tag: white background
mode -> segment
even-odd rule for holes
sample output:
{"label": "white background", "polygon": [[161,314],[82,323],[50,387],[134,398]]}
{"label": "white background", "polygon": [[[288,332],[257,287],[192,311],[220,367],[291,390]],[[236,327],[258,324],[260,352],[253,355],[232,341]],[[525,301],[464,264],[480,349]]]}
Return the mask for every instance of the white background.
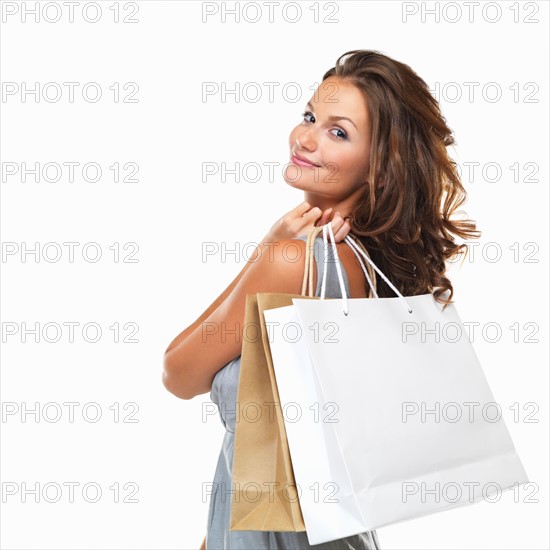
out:
{"label": "white background", "polygon": [[[498,323],[503,333],[498,343],[477,335],[474,345],[530,479],[539,489],[534,495],[525,490],[503,493],[500,503],[485,502],[378,529],[382,549],[548,549],[548,3],[481,2],[473,7],[473,21],[464,3],[439,2],[439,18],[422,10],[436,8],[435,2],[320,2],[320,22],[314,23],[313,2],[300,2],[302,14],[294,24],[284,20],[281,1],[270,23],[267,7],[259,1],[261,20],[254,24],[230,15],[223,22],[221,11],[202,22],[201,1],[137,2],[136,23],[114,23],[114,2],[104,1],[96,24],[84,21],[81,2],[70,23],[68,7],[54,2],[45,18],[55,17],[55,6],[62,8],[60,22],[22,20],[21,11],[36,4],[4,2],[1,31],[2,125],[2,329],[1,548],[10,549],[197,549],[205,534],[208,502],[202,491],[212,481],[224,431],[208,393],[184,402],[166,391],[161,382],[162,356],[171,340],[198,317],[229,284],[246,263],[245,243],[257,243],[278,218],[303,200],[303,194],[285,184],[280,171],[289,158],[288,136],[324,73],[344,51],[373,48],[409,65],[430,85],[458,142],[448,151],[460,163],[480,163],[471,177],[463,173],[468,200],[463,208],[483,232],[472,260],[451,268],[457,308],[464,322]],[[65,172],[57,183],[9,174],[7,163],[99,163],[104,173],[98,183],[85,182],[79,168],[72,183]],[[265,170],[257,182],[218,175],[202,181],[203,163],[279,162],[273,181]],[[79,322],[72,344],[65,329],[59,342],[7,334],[12,327]],[[202,97],[203,82],[226,83],[229,89],[255,82],[264,93],[258,101],[234,95]],[[21,86],[31,87],[57,81],[64,94],[58,102],[21,96]],[[21,247],[59,243],[63,254],[57,263],[21,253]],[[137,162],[136,182],[114,182],[110,165]],[[111,86],[138,83],[137,103],[114,102]],[[238,250],[240,257],[202,256],[203,242]],[[80,328],[86,323],[99,323],[103,335],[97,343],[84,342]],[[96,104],[83,99],[81,89],[88,82],[98,82],[104,95]],[[95,264],[82,258],[83,244],[98,242],[103,255]],[[133,336],[125,323],[137,324],[136,343],[115,343],[111,327],[119,322],[121,339]],[[47,422],[41,414],[46,403],[59,403],[63,414],[57,422]],[[98,503],[85,502],[81,488],[89,482],[103,489]],[[51,483],[49,496],[20,495],[23,482],[30,488]],[[85,403],[97,403],[103,416],[96,422],[82,418]],[[502,174],[498,182],[484,176],[480,168],[490,162],[500,166]],[[503,93],[499,101],[481,93],[486,83],[496,83]],[[125,262],[125,243],[137,243],[136,263]],[[134,503],[116,502],[112,486],[120,483],[120,500],[130,496],[135,483]],[[294,103],[280,93],[287,83],[302,96]],[[68,260],[66,242],[80,242],[74,262]],[[521,407],[535,402],[537,423],[523,422],[531,410]],[[119,2],[120,19],[133,13],[132,3]],[[73,103],[64,82],[79,82]],[[73,423],[63,402],[78,402]],[[264,82],[279,82],[271,102]],[[20,414],[39,403],[39,417]],[[537,343],[525,342],[535,322]],[[66,482],[78,484],[70,503]],[[478,82],[470,102],[466,82]],[[506,408],[518,402],[520,421]],[[55,498],[55,486],[65,488],[58,502],[46,502]],[[519,342],[514,342],[513,323],[520,323]],[[120,261],[113,261],[113,244],[120,246]],[[527,163],[539,167],[529,182]],[[18,92],[8,96],[6,83],[14,83]],[[519,163],[519,181],[514,181],[513,163]],[[114,422],[114,403],[120,407],[120,420]]]}

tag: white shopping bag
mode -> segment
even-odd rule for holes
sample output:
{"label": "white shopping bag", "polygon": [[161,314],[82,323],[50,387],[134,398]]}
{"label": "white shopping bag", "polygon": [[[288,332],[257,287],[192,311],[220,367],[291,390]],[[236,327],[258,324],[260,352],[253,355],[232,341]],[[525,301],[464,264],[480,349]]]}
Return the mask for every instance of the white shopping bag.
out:
{"label": "white shopping bag", "polygon": [[[270,329],[270,346],[295,478],[309,543],[315,545],[399,522],[492,498],[499,492],[529,481],[514,446],[466,331],[452,303],[445,309],[429,294],[404,298],[364,253],[348,238],[353,245],[400,297],[394,298],[347,298],[336,248],[332,243],[343,299],[324,299],[327,268],[324,272],[320,300],[294,298],[292,306],[263,311]],[[325,248],[327,227],[333,241],[332,229],[328,223],[323,229]]]}

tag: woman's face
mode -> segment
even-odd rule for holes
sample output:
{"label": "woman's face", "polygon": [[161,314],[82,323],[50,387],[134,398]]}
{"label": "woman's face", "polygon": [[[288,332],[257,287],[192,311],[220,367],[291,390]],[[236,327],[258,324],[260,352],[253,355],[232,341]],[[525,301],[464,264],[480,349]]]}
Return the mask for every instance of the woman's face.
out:
{"label": "woman's face", "polygon": [[[290,133],[289,142],[291,159],[284,172],[284,179],[291,186],[305,191],[308,202],[329,204],[341,202],[365,185],[369,163],[370,139],[370,122],[365,99],[357,87],[347,81],[334,77],[329,77],[321,83],[305,108],[305,114],[302,121]],[[317,166],[300,164],[300,156]]]}

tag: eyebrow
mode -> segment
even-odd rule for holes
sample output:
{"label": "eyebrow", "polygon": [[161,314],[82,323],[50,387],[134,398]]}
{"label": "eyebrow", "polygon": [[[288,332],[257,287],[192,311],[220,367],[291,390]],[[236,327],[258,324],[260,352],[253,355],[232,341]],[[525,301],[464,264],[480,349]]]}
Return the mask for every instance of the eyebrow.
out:
{"label": "eyebrow", "polygon": [[[336,121],[341,120],[345,120],[349,121],[357,130],[357,128],[353,121],[347,117],[333,115],[329,117],[328,116],[329,120]],[[308,101],[309,102],[305,105],[313,109],[313,105]]]}

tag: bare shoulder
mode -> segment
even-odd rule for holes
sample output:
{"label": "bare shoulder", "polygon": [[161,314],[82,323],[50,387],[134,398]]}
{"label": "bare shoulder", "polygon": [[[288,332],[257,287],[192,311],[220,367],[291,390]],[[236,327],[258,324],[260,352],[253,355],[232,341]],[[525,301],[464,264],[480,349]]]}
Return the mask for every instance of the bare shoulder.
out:
{"label": "bare shoulder", "polygon": [[242,282],[246,285],[246,293],[263,292],[275,292],[300,294],[305,266],[306,244],[304,240],[296,239],[283,239],[272,243],[267,243],[261,247],[261,251],[255,259],[254,264]]}

